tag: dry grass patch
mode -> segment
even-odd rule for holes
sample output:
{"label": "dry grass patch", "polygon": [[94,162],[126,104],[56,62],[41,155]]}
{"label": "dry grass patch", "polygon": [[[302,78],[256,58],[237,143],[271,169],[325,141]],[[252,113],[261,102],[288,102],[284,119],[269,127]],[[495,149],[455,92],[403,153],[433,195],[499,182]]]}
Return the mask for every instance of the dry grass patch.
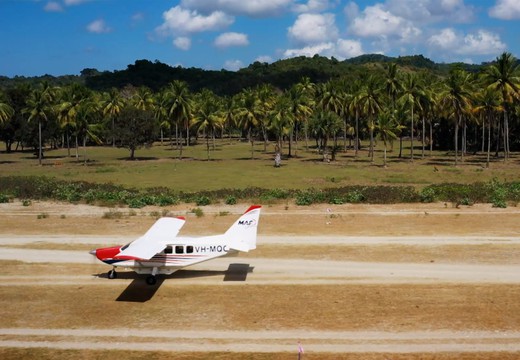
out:
{"label": "dry grass patch", "polygon": [[[179,328],[189,330],[205,329],[226,330],[247,329],[252,330],[301,329],[328,330],[355,330],[404,331],[446,329],[493,330],[517,330],[520,323],[520,304],[517,300],[520,296],[520,286],[510,285],[409,285],[283,286],[252,286],[247,284],[235,286],[177,286],[170,282],[165,282],[150,301],[143,303],[114,301],[125,289],[126,283],[114,282],[113,286],[0,286],[0,313],[3,323],[13,327],[54,328],[113,328],[117,318],[117,327],[143,329],[164,329]],[[144,292],[148,285],[139,283]]]}
{"label": "dry grass patch", "polygon": [[[293,360],[297,357],[296,353],[224,353],[220,352],[178,353],[155,351],[146,352],[107,350],[103,351],[91,350],[71,350],[36,348],[32,349],[0,348],[0,358],[7,360],[71,360],[125,359],[131,360],[138,359],[171,360],[205,360],[209,359],[216,360]],[[346,354],[311,353],[307,352],[302,359],[309,360],[405,360],[515,360],[519,358],[519,353],[451,353],[429,354],[376,354],[372,353]]]}

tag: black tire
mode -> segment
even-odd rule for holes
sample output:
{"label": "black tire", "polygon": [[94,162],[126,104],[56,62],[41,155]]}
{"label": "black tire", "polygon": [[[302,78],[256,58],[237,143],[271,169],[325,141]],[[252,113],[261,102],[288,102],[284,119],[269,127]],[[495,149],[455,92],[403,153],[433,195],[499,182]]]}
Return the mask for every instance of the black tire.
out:
{"label": "black tire", "polygon": [[109,279],[113,279],[117,278],[117,272],[114,270],[110,270],[108,273],[108,277]]}
{"label": "black tire", "polygon": [[146,278],[146,283],[149,285],[155,285],[157,281],[156,277],[152,275],[151,275]]}

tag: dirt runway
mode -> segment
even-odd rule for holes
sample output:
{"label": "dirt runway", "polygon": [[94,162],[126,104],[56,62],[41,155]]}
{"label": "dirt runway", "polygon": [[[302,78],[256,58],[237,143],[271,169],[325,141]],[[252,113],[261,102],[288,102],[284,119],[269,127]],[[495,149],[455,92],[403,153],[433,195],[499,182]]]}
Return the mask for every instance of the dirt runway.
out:
{"label": "dirt runway", "polygon": [[[107,267],[88,254],[88,249],[104,245],[123,244],[134,239],[154,219],[144,213],[115,219],[101,219],[106,209],[60,204],[53,213],[53,203],[35,204],[29,211],[16,203],[0,207],[0,261],[4,270],[0,277],[0,357],[9,358],[52,352],[57,358],[96,358],[101,355],[115,358],[128,350],[144,356],[154,350],[173,355],[191,354],[191,358],[201,359],[218,354],[227,354],[234,359],[254,358],[263,353],[277,359],[294,358],[299,340],[304,345],[306,359],[421,359],[494,358],[511,359],[520,358],[520,236],[519,208],[495,209],[484,206],[459,209],[444,204],[384,206],[290,208],[279,206],[265,207],[261,216],[258,249],[242,257],[224,258],[197,265],[161,279],[157,287],[146,286],[142,278],[132,273],[124,273],[116,280],[106,279]],[[205,218],[189,218],[185,228],[195,234],[220,232],[242,210],[237,207],[221,216],[222,209],[215,207],[206,209]],[[186,208],[171,208],[171,213],[186,214]],[[44,212],[51,214],[48,218],[35,220],[35,215]],[[441,223],[443,228],[431,228]]]}

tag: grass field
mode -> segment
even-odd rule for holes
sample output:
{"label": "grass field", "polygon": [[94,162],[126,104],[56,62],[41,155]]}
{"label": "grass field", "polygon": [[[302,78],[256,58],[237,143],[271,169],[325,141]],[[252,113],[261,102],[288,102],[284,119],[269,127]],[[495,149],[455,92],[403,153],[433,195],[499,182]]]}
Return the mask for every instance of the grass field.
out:
{"label": "grass field", "polygon": [[410,162],[409,148],[405,148],[402,158],[398,158],[398,148],[388,154],[388,168],[383,168],[382,149],[376,149],[375,163],[370,163],[365,147],[355,159],[353,150],[338,153],[336,162],[325,163],[315,149],[306,150],[300,142],[296,157],[283,159],[281,168],[274,168],[274,145],[270,144],[265,153],[263,143],[256,142],[254,160],[251,160],[251,145],[245,142],[222,140],[217,143],[215,151],[211,151],[209,161],[204,142],[183,149],[183,158],[179,160],[179,151],[158,143],[147,149],[141,149],[136,152],[137,160],[129,161],[127,150],[109,147],[92,147],[87,149],[87,166],[83,165],[83,149],[80,148],[80,158],[76,160],[74,148],[69,158],[66,149],[46,150],[43,166],[38,166],[38,162],[32,151],[10,153],[0,152],[0,175],[42,175],[56,177],[60,179],[119,184],[124,186],[142,188],[161,186],[172,188],[179,191],[191,192],[229,188],[241,188],[252,187],[294,189],[321,188],[351,185],[410,185],[420,188],[425,185],[437,183],[472,183],[478,181],[488,181],[494,178],[505,182],[520,179],[520,155],[514,153],[508,162],[498,159],[493,159],[489,169],[485,167],[485,154],[467,156],[466,161],[455,168],[453,154],[435,151],[432,156],[421,157],[420,148],[415,149],[415,160]]}

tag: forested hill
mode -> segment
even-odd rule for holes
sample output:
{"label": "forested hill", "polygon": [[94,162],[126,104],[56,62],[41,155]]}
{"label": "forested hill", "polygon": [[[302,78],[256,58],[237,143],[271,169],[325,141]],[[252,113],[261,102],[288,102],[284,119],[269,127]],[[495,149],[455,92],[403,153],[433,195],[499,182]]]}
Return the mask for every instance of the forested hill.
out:
{"label": "forested hill", "polygon": [[275,62],[271,64],[256,62],[236,72],[224,70],[205,70],[198,68],[173,67],[158,61],[138,60],[123,70],[99,72],[95,69],[83,69],[80,76],[71,75],[56,77],[48,75],[40,77],[21,77],[9,78],[0,76],[0,89],[23,83],[35,83],[44,80],[53,85],[62,85],[73,82],[80,82],[92,89],[102,91],[112,88],[122,88],[128,85],[136,87],[145,86],[154,91],[158,91],[174,80],[181,80],[187,82],[192,91],[197,92],[204,88],[209,89],[219,95],[233,95],[245,88],[252,87],[264,83],[269,83],[280,89],[285,89],[298,82],[304,77],[308,77],[313,83],[320,83],[346,75],[355,78],[367,73],[367,70],[374,71],[382,70],[387,63],[395,63],[412,71],[427,71],[442,75],[447,73],[451,67],[458,66],[470,71],[478,71],[481,65],[455,64],[437,64],[421,55],[399,57],[395,58],[376,54],[371,54],[340,61],[316,55],[312,57],[299,57],[281,60]]}

